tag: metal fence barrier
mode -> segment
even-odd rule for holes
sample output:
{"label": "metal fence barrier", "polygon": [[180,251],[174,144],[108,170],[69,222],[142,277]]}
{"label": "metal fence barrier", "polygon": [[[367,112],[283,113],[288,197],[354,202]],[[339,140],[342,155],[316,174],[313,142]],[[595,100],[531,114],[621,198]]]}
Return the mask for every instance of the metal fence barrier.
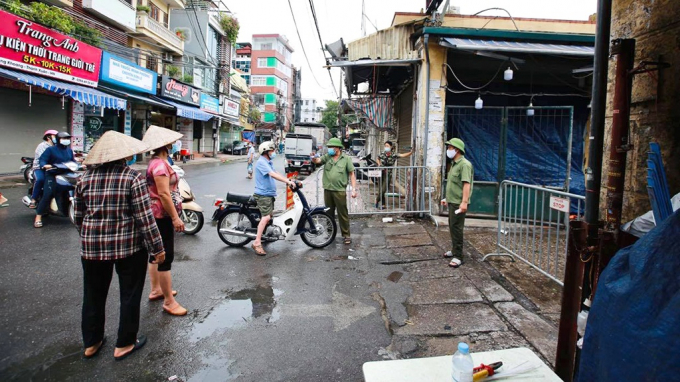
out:
{"label": "metal fence barrier", "polygon": [[[428,168],[423,166],[393,166],[391,167],[355,167],[355,173],[357,177],[357,198],[351,198],[351,192],[347,192],[348,204],[349,215],[410,214],[426,214],[431,216],[433,208],[432,194],[435,190],[432,186],[432,177]],[[323,168],[316,173],[316,201],[317,205],[323,204],[323,189],[322,184]]]}
{"label": "metal fence barrier", "polygon": [[500,186],[498,200],[498,221],[497,244],[498,252],[484,256],[483,261],[492,256],[509,256],[520,259],[546,276],[563,286],[564,269],[567,252],[567,240],[569,233],[569,219],[582,217],[583,213],[585,197],[560,191],[554,189],[508,181],[503,181]]}

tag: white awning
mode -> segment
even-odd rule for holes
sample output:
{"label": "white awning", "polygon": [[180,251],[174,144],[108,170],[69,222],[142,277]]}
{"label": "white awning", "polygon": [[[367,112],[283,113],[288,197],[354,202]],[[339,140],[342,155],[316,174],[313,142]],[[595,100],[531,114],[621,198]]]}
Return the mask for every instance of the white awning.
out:
{"label": "white awning", "polygon": [[419,59],[407,59],[385,60],[376,60],[364,59],[366,60],[348,61],[334,61],[330,63],[331,64],[325,67],[338,67],[342,68],[346,67],[373,66],[408,66],[419,63],[423,60]]}
{"label": "white awning", "polygon": [[484,51],[503,52],[526,53],[549,54],[594,57],[594,47],[581,45],[568,45],[541,43],[508,41],[485,40],[458,38],[441,38],[440,45],[450,48],[468,51]]}

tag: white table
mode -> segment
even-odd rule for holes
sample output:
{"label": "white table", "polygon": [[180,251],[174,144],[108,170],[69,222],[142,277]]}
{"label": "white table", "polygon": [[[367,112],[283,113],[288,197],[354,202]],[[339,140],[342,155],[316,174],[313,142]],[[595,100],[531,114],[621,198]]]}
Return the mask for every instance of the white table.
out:
{"label": "white table", "polygon": [[[364,378],[366,382],[416,382],[420,381],[427,382],[452,382],[451,376],[452,366],[452,355],[445,356],[410,359],[366,362],[363,366]],[[526,365],[533,364],[540,365],[538,368],[518,376],[501,379],[501,381],[520,381],[563,382],[534,352],[527,348],[515,348],[503,350],[475,353],[471,354],[475,367],[481,363],[488,364],[499,361],[503,362],[503,366],[497,371],[499,376],[506,370],[516,367],[524,362],[529,361]]]}

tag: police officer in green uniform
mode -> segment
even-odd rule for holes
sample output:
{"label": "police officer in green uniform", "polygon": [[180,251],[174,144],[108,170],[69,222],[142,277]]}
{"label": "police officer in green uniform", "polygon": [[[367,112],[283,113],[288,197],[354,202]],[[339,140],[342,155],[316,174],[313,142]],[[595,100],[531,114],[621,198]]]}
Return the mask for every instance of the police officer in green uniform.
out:
{"label": "police officer in green uniform", "polygon": [[330,214],[334,217],[336,208],[342,236],[345,244],[351,244],[349,216],[348,211],[346,189],[349,181],[351,178],[352,190],[351,194],[352,198],[356,198],[357,194],[356,189],[356,178],[353,164],[351,158],[342,153],[343,145],[340,139],[336,138],[332,138],[327,142],[328,151],[327,155],[312,159],[315,164],[323,164],[323,177],[322,181],[324,190],[324,200],[326,207],[330,208]]}
{"label": "police officer in green uniform", "polygon": [[463,251],[464,225],[466,214],[472,193],[473,187],[474,170],[472,164],[464,157],[465,153],[465,144],[460,138],[454,138],[446,142],[447,151],[446,156],[453,161],[448,174],[446,190],[446,198],[442,200],[442,205],[448,205],[449,217],[449,227],[452,244],[452,249],[444,254],[444,257],[448,257],[453,258],[448,265],[457,269],[463,262]]}

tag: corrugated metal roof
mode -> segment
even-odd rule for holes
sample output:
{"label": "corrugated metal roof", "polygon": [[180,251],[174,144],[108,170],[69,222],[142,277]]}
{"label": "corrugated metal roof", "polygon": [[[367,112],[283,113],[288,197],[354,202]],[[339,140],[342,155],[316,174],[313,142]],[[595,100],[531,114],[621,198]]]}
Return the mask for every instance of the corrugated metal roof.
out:
{"label": "corrugated metal roof", "polygon": [[512,52],[517,53],[528,53],[551,54],[578,56],[594,56],[594,48],[590,46],[578,45],[568,45],[544,43],[509,41],[485,40],[458,38],[441,38],[440,45],[451,48],[463,50],[478,51]]}

